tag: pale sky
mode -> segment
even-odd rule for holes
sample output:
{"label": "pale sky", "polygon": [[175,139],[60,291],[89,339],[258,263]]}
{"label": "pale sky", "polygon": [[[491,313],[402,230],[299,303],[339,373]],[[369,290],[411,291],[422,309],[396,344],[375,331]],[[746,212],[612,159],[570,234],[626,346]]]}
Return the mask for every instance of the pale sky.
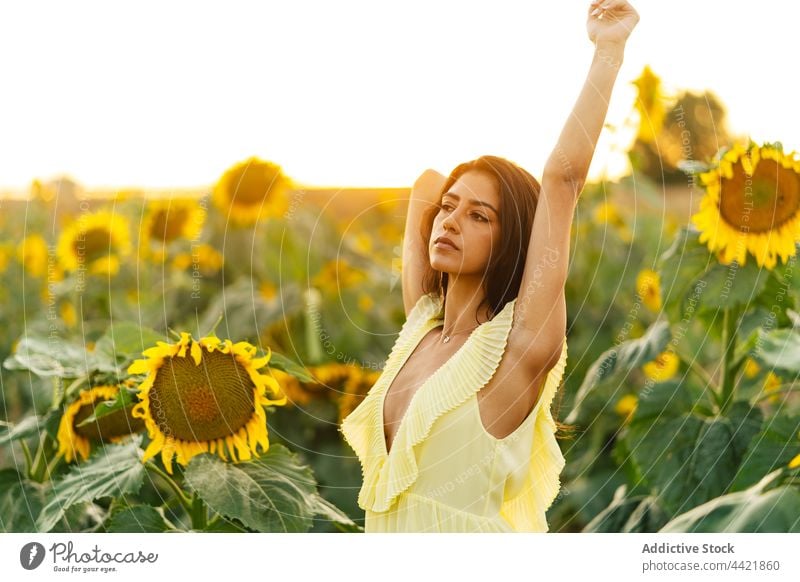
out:
{"label": "pale sky", "polygon": [[[459,162],[487,153],[508,157],[538,176],[583,84],[594,49],[584,30],[588,0],[528,1],[399,1],[172,2],[28,1],[0,4],[0,189],[25,189],[33,178],[46,180],[65,173],[86,187],[202,187],[213,183],[227,167],[252,155],[278,163],[299,183],[323,186],[408,186],[426,166],[447,173]],[[630,83],[648,63],[671,90],[712,88],[727,106],[731,129],[760,141],[782,141],[786,150],[800,150],[800,117],[795,108],[798,6],[788,1],[632,0],[642,19],[629,40],[606,122],[620,127],[630,115],[635,92]],[[626,168],[622,153],[632,138],[631,129],[614,134],[603,130],[589,177],[614,176]]]}

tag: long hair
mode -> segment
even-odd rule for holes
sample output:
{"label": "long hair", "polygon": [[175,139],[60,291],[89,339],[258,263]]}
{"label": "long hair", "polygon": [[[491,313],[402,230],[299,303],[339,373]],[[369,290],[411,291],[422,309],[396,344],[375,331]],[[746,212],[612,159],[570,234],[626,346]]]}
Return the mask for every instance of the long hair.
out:
{"label": "long hair", "polygon": [[[438,202],[424,212],[419,232],[425,242],[430,240],[435,217],[442,205],[441,198],[462,175],[469,171],[478,171],[492,178],[499,192],[500,202],[499,216],[500,222],[500,241],[496,249],[492,249],[489,261],[482,280],[485,296],[475,314],[486,304],[493,318],[510,301],[517,297],[519,293],[541,187],[538,181],[527,171],[513,162],[498,156],[484,155],[472,160],[459,164],[451,171],[440,193]],[[442,301],[441,316],[444,311],[449,275],[431,268],[429,248],[427,243],[424,247],[426,269],[422,278],[423,292],[438,296]],[[568,432],[575,427],[555,422],[560,431]],[[558,409],[562,400],[559,396]]]}

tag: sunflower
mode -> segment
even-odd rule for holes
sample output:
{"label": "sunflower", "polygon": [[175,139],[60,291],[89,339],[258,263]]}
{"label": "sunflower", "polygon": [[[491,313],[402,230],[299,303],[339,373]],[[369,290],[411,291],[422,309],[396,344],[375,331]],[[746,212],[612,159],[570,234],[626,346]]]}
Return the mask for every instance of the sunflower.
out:
{"label": "sunflower", "polygon": [[11,243],[0,243],[0,274],[5,272],[8,266],[10,259],[13,254],[13,247]]}
{"label": "sunflower", "polygon": [[333,401],[338,402],[340,419],[342,419],[353,410],[364,397],[370,388],[378,379],[380,372],[373,371],[362,368],[354,364],[328,363],[317,366],[308,367],[308,371],[315,380],[310,382],[304,382],[285,372],[270,368],[270,373],[284,387],[291,404],[301,406],[307,405],[313,400]]}
{"label": "sunflower", "polygon": [[129,226],[127,219],[118,214],[105,211],[101,211],[86,215],[82,215],[66,227],[59,239],[57,251],[61,266],[67,271],[74,271],[84,269],[93,274],[105,274],[114,275],[119,271],[120,258],[129,254],[131,249]]}
{"label": "sunflower", "polygon": [[115,399],[119,392],[119,386],[111,385],[103,385],[80,391],[78,398],[66,407],[57,431],[58,453],[63,455],[67,463],[71,462],[79,456],[84,460],[89,458],[91,441],[99,442],[104,441],[116,442],[128,435],[138,432],[144,428],[142,420],[131,417],[131,409],[120,410],[99,418],[96,422],[83,426],[76,426],[93,413],[98,403]]}
{"label": "sunflower", "polygon": [[635,105],[640,117],[640,123],[637,137],[644,142],[653,142],[662,128],[666,114],[665,99],[662,89],[661,80],[647,64],[638,78],[631,83],[637,87],[637,99]]}
{"label": "sunflower", "polygon": [[207,276],[211,276],[222,268],[224,261],[223,255],[217,251],[214,247],[205,243],[197,245],[193,245],[191,253],[182,252],[175,255],[172,264],[175,269],[183,271],[189,269]]}
{"label": "sunflower", "polygon": [[20,242],[17,248],[17,259],[22,264],[25,271],[30,275],[38,278],[43,276],[47,272],[48,258],[48,249],[46,241],[41,235],[35,234],[26,237]]}
{"label": "sunflower", "polygon": [[788,468],[793,469],[800,467],[800,454],[799,454],[793,458],[788,464]]}
{"label": "sunflower", "polygon": [[169,199],[167,200],[155,200],[148,203],[148,209],[142,224],[140,240],[146,240],[160,245],[165,246],[177,239],[182,238],[189,240],[193,240],[200,234],[205,218],[205,211],[194,199]]}
{"label": "sunflower", "polygon": [[702,198],[700,211],[692,216],[692,222],[701,231],[699,242],[708,244],[710,252],[718,252],[719,261],[727,265],[734,260],[744,266],[748,250],[755,258],[759,267],[774,268],[778,255],[785,262],[797,252],[795,246],[800,237],[800,160],[795,159],[795,152],[784,154],[780,146],[767,144],[760,147],[751,142],[746,146],[739,142],[719,158],[717,166],[699,176],[708,193]]}
{"label": "sunflower", "polygon": [[260,217],[281,216],[288,208],[288,193],[293,187],[291,180],[283,174],[279,165],[252,157],[227,170],[214,187],[212,198],[214,204],[232,221],[241,225],[253,225]]}
{"label": "sunflower", "polygon": [[780,399],[780,394],[776,393],[782,384],[781,378],[772,372],[771,371],[767,373],[763,386],[763,393],[768,396],[767,400],[772,403],[778,402]]}
{"label": "sunflower", "polygon": [[322,290],[327,294],[338,294],[340,290],[356,287],[360,284],[366,281],[367,277],[363,271],[354,267],[345,259],[340,258],[327,261],[316,276],[312,278],[311,285]]}
{"label": "sunflower", "polygon": [[362,368],[358,368],[358,373],[351,376],[349,380],[344,386],[344,392],[340,395],[338,400],[339,408],[339,423],[341,423],[363,400],[369,390],[377,381],[381,374],[381,371]]}
{"label": "sunflower", "polygon": [[624,417],[627,421],[637,408],[638,402],[637,395],[629,394],[622,397],[617,403],[614,410],[618,414]]}
{"label": "sunflower", "polygon": [[593,213],[595,222],[599,224],[608,224],[615,228],[621,240],[630,243],[632,240],[632,234],[624,220],[620,215],[615,206],[611,203],[606,201],[596,206]]}
{"label": "sunflower", "polygon": [[641,298],[646,307],[652,311],[657,312],[661,309],[660,276],[658,272],[650,269],[644,269],[637,274],[636,285],[636,289],[637,293]]}
{"label": "sunflower", "polygon": [[680,361],[678,356],[674,352],[666,351],[658,355],[654,361],[643,364],[643,371],[648,378],[656,382],[662,382],[670,379],[677,373]]}
{"label": "sunflower", "polygon": [[745,362],[744,369],[744,373],[747,378],[751,379],[755,377],[759,373],[761,369],[758,363],[753,359],[748,357]]}
{"label": "sunflower", "polygon": [[256,347],[246,342],[234,343],[211,336],[196,341],[184,331],[176,344],[161,342],[143,352],[145,358],[134,361],[128,368],[129,374],[148,374],[139,386],[139,403],[133,408],[133,416],[144,420],[151,441],[143,458],[143,463],[160,452],[163,465],[171,474],[173,456],[184,466],[197,454],[208,452],[227,460],[225,448],[232,461],[247,460],[258,455],[258,446],[266,453],[269,447],[265,405],[284,405],[287,399],[280,386],[272,377],[257,372],[270,361],[271,351],[264,357],[254,358]]}

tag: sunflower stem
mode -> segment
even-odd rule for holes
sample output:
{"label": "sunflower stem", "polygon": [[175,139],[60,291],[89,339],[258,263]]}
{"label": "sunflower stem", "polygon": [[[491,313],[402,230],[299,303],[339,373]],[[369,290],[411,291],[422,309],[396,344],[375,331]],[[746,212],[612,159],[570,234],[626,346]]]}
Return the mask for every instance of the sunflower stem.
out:
{"label": "sunflower stem", "polygon": [[191,514],[192,508],[192,501],[178,484],[166,473],[160,469],[152,462],[145,463],[145,468],[160,476],[173,490],[176,494],[181,504],[188,513]]}
{"label": "sunflower stem", "polygon": [[23,440],[21,440],[21,445],[26,461],[26,474],[30,476],[33,462],[30,449],[27,443]]}
{"label": "sunflower stem", "polygon": [[196,530],[202,530],[206,528],[208,524],[207,517],[207,512],[206,505],[196,492],[192,495],[192,505],[191,512],[192,528]]}
{"label": "sunflower stem", "polygon": [[200,337],[216,336],[216,330],[218,326],[222,321],[225,314],[221,312],[217,319],[213,325],[210,329],[208,333]]}
{"label": "sunflower stem", "polygon": [[758,393],[751,401],[751,405],[756,405],[762,401],[783,393],[789,393],[795,391],[800,391],[800,386],[795,385],[794,381],[789,383],[780,384],[768,393]]}
{"label": "sunflower stem", "polygon": [[60,461],[63,455],[64,454],[58,453],[54,457],[47,465],[45,471],[44,480],[49,480],[51,477],[53,471]]}
{"label": "sunflower stem", "polygon": [[31,468],[29,472],[29,476],[34,482],[43,483],[47,475],[47,471],[48,463],[46,455],[47,449],[52,448],[52,441],[49,435],[45,432],[40,438],[39,445]]}
{"label": "sunflower stem", "polygon": [[709,373],[693,359],[688,358],[685,354],[681,354],[675,347],[675,351],[679,358],[685,362],[691,371],[695,373],[700,378],[704,384],[704,386],[719,389],[717,384]]}
{"label": "sunflower stem", "polygon": [[723,374],[721,392],[721,413],[725,413],[729,408],[732,403],[735,383],[735,374],[736,370],[733,362],[737,336],[736,324],[738,317],[733,307],[726,307],[724,311],[722,336],[723,338],[723,359],[722,366]]}

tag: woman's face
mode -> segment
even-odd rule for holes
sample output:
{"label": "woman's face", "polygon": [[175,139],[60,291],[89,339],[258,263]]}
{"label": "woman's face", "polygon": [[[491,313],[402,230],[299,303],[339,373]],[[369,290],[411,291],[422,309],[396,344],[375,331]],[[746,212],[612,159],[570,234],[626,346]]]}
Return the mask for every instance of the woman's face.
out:
{"label": "woman's face", "polygon": [[[429,245],[431,267],[438,271],[460,276],[469,275],[483,276],[493,252],[497,253],[500,237],[500,197],[493,178],[482,172],[471,170],[463,174],[442,196],[439,211],[434,220]],[[449,238],[457,248],[435,243],[442,236]]]}

